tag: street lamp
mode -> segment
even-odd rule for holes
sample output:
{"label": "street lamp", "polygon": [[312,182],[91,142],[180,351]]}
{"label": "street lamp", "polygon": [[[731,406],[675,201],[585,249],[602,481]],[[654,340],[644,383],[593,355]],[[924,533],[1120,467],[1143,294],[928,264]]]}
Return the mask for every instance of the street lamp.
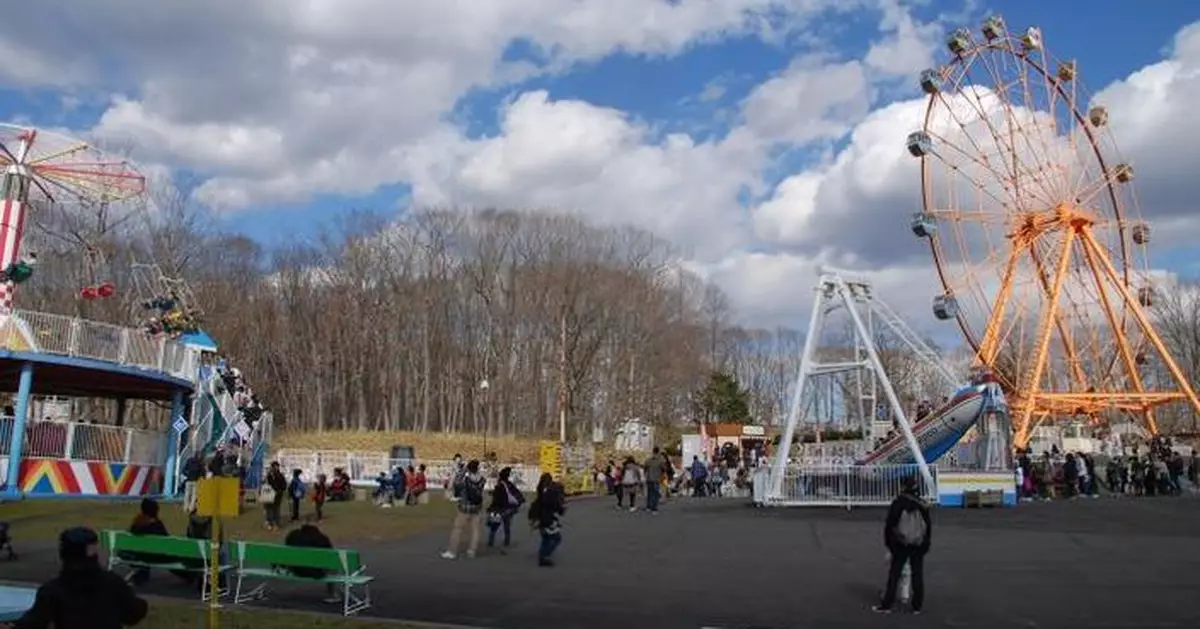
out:
{"label": "street lamp", "polygon": [[486,406],[487,402],[487,394],[490,387],[489,381],[485,378],[479,382],[478,387],[481,393],[483,402],[482,401],[484,419],[483,438],[483,459],[486,464],[488,457],[487,443],[489,424],[489,419]]}

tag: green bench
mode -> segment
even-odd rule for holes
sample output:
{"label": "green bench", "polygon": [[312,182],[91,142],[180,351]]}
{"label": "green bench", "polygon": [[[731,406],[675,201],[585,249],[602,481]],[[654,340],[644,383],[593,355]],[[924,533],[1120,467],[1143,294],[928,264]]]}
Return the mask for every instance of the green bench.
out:
{"label": "green bench", "polygon": [[[235,603],[265,598],[267,581],[275,580],[330,584],[342,587],[341,598],[344,616],[353,615],[371,606],[369,585],[375,578],[365,574],[366,567],[362,564],[359,553],[355,550],[311,548],[252,542],[234,542],[232,546],[232,568],[236,581],[234,599]],[[325,576],[313,578],[294,574],[289,568],[301,568],[326,571]],[[265,582],[245,592],[246,580],[261,580]]]}
{"label": "green bench", "polygon": [[[108,560],[108,569],[114,571],[121,566],[130,569],[124,576],[128,580],[138,569],[153,569],[188,572],[203,575],[201,590],[201,600],[208,600],[210,582],[209,578],[211,549],[210,540],[171,536],[135,535],[126,531],[104,530],[101,535]],[[168,561],[149,562],[121,557],[127,553],[138,553],[155,555]],[[218,569],[223,572],[231,567],[222,564]],[[226,592],[222,590],[216,594],[219,598]]]}

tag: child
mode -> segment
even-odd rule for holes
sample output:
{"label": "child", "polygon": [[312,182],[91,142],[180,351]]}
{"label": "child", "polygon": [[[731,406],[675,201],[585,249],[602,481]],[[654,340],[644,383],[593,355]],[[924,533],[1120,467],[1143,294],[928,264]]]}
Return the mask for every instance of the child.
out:
{"label": "child", "polygon": [[296,522],[300,520],[300,504],[308,492],[301,478],[301,469],[293,469],[292,478],[288,486],[288,492],[291,499],[291,521]]}
{"label": "child", "polygon": [[327,499],[328,491],[328,487],[326,483],[326,476],[323,474],[318,474],[313,489],[313,494],[312,499],[314,503],[316,521],[321,522],[323,515],[323,505]]}
{"label": "child", "polygon": [[[907,562],[903,567],[897,587],[897,598],[900,603],[908,603],[911,598],[911,567]],[[892,557],[891,552],[885,553],[885,562],[890,566]]]}

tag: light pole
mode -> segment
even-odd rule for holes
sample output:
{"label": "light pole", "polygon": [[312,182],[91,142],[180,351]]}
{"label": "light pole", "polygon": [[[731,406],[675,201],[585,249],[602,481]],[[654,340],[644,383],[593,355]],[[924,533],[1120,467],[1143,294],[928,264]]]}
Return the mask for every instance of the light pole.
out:
{"label": "light pole", "polygon": [[488,457],[487,443],[489,424],[489,417],[487,411],[487,397],[490,386],[489,381],[485,378],[479,382],[478,387],[481,393],[483,417],[484,421],[483,434],[483,459],[486,464]]}

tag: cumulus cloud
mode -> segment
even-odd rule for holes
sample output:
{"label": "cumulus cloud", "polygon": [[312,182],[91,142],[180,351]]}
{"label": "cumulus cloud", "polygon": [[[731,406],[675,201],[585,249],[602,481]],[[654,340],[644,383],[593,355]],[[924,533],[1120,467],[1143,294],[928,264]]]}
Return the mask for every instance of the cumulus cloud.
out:
{"label": "cumulus cloud", "polygon": [[[910,315],[928,320],[930,299],[939,291],[927,243],[909,233],[909,216],[922,208],[919,163],[904,150],[907,134],[922,127],[927,101],[922,98],[887,104],[873,111],[850,131],[845,147],[830,160],[784,178],[764,202],[753,208],[754,232],[765,241],[807,259],[854,257],[861,268],[877,270],[884,277],[906,276],[895,283],[897,299],[908,302]],[[1200,22],[1183,28],[1176,37],[1168,58],[1134,72],[1077,104],[1083,111],[1092,105],[1103,105],[1109,113],[1108,126],[1097,133],[1110,168],[1123,161],[1133,165],[1137,174],[1133,187],[1140,198],[1140,211],[1130,195],[1124,198],[1129,222],[1142,217],[1154,227],[1152,247],[1162,250],[1192,242],[1200,235],[1200,222],[1194,218],[1193,201],[1200,193],[1200,184],[1192,174],[1200,167],[1200,155],[1193,148],[1200,139],[1200,123],[1189,112],[1189,103],[1200,97]],[[746,278],[727,280],[740,290],[766,299],[773,293],[794,306],[757,306],[764,312],[803,311],[807,303],[802,290],[785,293],[745,286],[748,281],[769,281],[773,274],[745,269]],[[1048,172],[1047,160],[1069,161],[1077,154],[1060,148],[1039,150],[1040,158],[1029,157],[1030,150],[1018,150],[1038,167],[1028,167],[1027,179],[1037,170]],[[996,260],[989,269],[983,292],[993,294],[1002,265]],[[984,205],[978,198],[958,197],[959,207],[978,208]],[[1003,225],[994,225],[991,236],[1002,238]],[[1147,270],[1149,278],[1164,275],[1162,270]],[[1093,164],[1085,177],[1098,180]],[[1058,142],[1065,143],[1066,131],[1059,129]],[[1084,168],[1076,165],[1072,174],[1079,176]],[[985,152],[998,152],[995,141]],[[1032,286],[1032,277],[1024,277],[1026,287]],[[1082,79],[1086,81],[1086,65],[1082,65]],[[985,236],[978,230],[973,242]],[[800,282],[812,282],[811,273]],[[982,137],[976,124],[974,137]],[[955,163],[963,167],[962,155]]]}
{"label": "cumulus cloud", "polygon": [[[823,262],[876,270],[883,292],[903,310],[928,319],[928,299],[937,291],[927,245],[908,232],[909,215],[921,207],[918,164],[904,152],[905,136],[922,125],[924,99],[879,102],[904,80],[915,93],[915,72],[936,62],[945,24],[918,20],[899,0],[672,0],[507,0],[503,2],[388,0],[239,2],[220,0],[182,5],[114,0],[102,3],[45,0],[28,5],[28,20],[0,23],[0,79],[22,86],[108,90],[115,95],[93,131],[98,136],[137,143],[140,159],[186,167],[205,176],[195,195],[221,209],[236,210],[283,202],[303,202],[316,193],[362,194],[389,183],[409,182],[416,204],[502,205],[580,211],[600,221],[639,223],[681,244],[693,265],[726,286],[749,323],[797,323],[808,305],[816,266]],[[468,138],[448,114],[473,87],[499,88],[539,73],[561,72],[619,51],[634,55],[670,56],[717,39],[748,35],[779,42],[785,35],[810,35],[832,11],[876,10],[878,33],[859,55],[839,56],[807,44],[787,66],[756,87],[738,103],[733,129],[713,139],[666,133],[628,113],[539,90],[513,94],[498,113],[499,131],[492,137]],[[1180,30],[1167,58],[1097,92],[1093,100],[1110,111],[1110,130],[1137,171],[1142,211],[1156,226],[1156,245],[1194,241],[1198,224],[1191,217],[1200,126],[1188,107],[1200,97],[1200,23]],[[780,177],[779,150],[799,148],[816,158]],[[505,56],[514,41],[533,53],[530,59]],[[80,40],[93,54],[77,55]]]}

